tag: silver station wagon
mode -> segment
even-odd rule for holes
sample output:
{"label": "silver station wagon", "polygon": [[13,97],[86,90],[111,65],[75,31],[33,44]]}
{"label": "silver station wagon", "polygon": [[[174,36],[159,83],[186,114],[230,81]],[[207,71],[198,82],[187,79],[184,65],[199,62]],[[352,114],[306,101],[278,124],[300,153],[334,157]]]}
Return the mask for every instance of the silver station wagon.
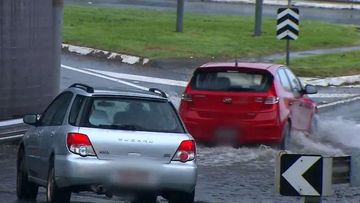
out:
{"label": "silver station wagon", "polygon": [[46,187],[47,202],[58,203],[65,203],[70,202],[72,192],[92,191],[96,193],[110,197],[114,195],[127,198],[133,202],[157,202],[157,196],[162,196],[172,203],[185,203],[194,201],[195,189],[197,177],[196,152],[196,145],[193,138],[187,133],[174,107],[163,91],[151,88],[148,92],[134,92],[98,91],[87,85],[81,84],[74,84],[64,91],[53,101],[42,115],[25,115],[24,122],[32,126],[24,136],[19,146],[17,164],[17,194],[19,199],[30,200],[36,199],[39,187]]}

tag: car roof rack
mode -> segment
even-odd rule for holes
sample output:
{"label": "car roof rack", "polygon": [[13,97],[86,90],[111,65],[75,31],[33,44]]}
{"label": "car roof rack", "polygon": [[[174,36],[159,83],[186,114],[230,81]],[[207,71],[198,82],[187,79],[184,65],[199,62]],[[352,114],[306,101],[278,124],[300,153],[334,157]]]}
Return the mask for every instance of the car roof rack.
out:
{"label": "car roof rack", "polygon": [[149,91],[160,95],[164,98],[168,98],[167,94],[163,91],[157,88],[150,88]]}
{"label": "car roof rack", "polygon": [[94,93],[94,88],[88,85],[80,83],[76,83],[72,84],[69,88],[78,88],[84,90],[88,93]]}

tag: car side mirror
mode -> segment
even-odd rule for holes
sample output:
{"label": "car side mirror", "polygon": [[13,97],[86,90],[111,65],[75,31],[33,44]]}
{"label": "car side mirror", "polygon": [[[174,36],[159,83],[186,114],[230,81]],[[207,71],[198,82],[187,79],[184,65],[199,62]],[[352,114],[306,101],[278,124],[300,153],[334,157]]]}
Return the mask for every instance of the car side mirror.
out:
{"label": "car side mirror", "polygon": [[32,114],[30,115],[25,115],[23,118],[23,122],[30,125],[34,125],[38,124],[39,118],[38,120],[38,115],[36,114]]}
{"label": "car side mirror", "polygon": [[317,88],[315,86],[311,85],[306,85],[303,92],[305,94],[314,94],[318,93]]}

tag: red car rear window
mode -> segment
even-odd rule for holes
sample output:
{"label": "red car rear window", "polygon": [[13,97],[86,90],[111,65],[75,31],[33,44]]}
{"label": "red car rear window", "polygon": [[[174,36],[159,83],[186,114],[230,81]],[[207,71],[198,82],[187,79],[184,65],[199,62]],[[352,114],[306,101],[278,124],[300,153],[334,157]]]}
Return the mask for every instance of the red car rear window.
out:
{"label": "red car rear window", "polygon": [[270,74],[259,72],[253,72],[237,70],[203,70],[195,72],[195,73],[192,79],[191,84],[192,89],[200,90],[217,91],[231,91],[264,92],[269,89],[272,79]]}

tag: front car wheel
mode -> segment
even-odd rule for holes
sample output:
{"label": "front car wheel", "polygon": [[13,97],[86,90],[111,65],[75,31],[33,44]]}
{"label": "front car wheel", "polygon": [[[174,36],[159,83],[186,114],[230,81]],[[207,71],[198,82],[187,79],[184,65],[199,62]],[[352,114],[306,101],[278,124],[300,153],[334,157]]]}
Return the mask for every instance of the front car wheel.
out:
{"label": "front car wheel", "polygon": [[289,123],[286,123],[284,126],[282,134],[282,140],[280,144],[280,149],[283,150],[288,150],[290,148],[291,136],[291,127]]}
{"label": "front car wheel", "polygon": [[38,192],[38,185],[29,181],[28,178],[28,174],[25,159],[25,154],[23,149],[20,149],[19,152],[17,164],[17,187],[16,187],[18,199],[23,200],[35,200],[37,196]]}

